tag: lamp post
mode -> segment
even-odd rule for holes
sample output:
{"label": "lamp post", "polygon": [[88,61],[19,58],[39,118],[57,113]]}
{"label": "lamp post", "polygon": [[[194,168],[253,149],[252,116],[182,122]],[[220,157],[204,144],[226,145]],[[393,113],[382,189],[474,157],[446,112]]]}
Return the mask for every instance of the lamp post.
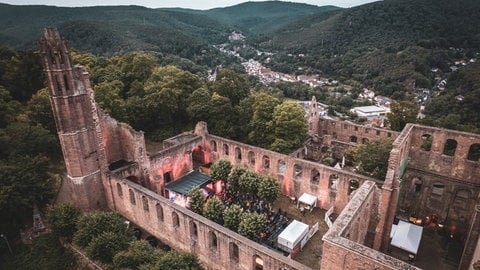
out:
{"label": "lamp post", "polygon": [[1,234],[0,233],[0,238],[1,236],[4,240],[5,239],[7,246],[11,255],[13,255],[12,249],[11,248],[9,244],[9,242],[6,236],[7,235]]}

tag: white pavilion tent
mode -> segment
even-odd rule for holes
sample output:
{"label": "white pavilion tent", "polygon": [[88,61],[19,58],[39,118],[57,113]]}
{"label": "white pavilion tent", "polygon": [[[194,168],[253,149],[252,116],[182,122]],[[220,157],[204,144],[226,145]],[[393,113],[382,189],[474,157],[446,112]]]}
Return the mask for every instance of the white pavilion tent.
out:
{"label": "white pavilion tent", "polygon": [[423,227],[410,223],[400,220],[398,225],[393,225],[391,235],[391,246],[393,246],[409,252],[416,255],[422,238]]}
{"label": "white pavilion tent", "polygon": [[313,208],[317,206],[317,197],[313,195],[307,193],[303,193],[298,200],[297,204],[297,208],[301,202],[303,204],[307,206],[309,207],[307,209],[311,211],[313,210]]}

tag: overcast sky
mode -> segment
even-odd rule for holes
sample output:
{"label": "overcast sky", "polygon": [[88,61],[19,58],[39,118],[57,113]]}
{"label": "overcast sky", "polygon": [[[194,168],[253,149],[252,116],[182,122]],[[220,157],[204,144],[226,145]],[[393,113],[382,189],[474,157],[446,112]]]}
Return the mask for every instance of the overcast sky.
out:
{"label": "overcast sky", "polygon": [[[178,7],[196,9],[201,9],[203,10],[218,7],[223,7],[235,5],[247,1],[237,0],[189,0],[124,0],[84,0],[80,1],[76,0],[0,0],[1,3],[4,3],[16,5],[26,5],[39,4],[43,5],[66,6],[72,7],[79,6],[117,5],[137,5],[151,8],[170,7]],[[334,5],[340,7],[348,7],[357,6],[362,4],[377,1],[375,0],[302,0],[298,1],[294,0],[288,2],[295,2],[311,4],[319,6],[330,5]]]}

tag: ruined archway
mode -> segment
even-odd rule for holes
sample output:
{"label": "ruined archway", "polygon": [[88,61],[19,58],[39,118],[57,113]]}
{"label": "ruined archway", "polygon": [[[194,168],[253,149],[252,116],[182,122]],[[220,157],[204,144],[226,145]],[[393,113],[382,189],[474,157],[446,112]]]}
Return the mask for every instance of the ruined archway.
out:
{"label": "ruined archway", "polygon": [[205,164],[205,157],[204,150],[201,146],[197,146],[193,149],[192,154],[193,169],[197,169],[200,167]]}

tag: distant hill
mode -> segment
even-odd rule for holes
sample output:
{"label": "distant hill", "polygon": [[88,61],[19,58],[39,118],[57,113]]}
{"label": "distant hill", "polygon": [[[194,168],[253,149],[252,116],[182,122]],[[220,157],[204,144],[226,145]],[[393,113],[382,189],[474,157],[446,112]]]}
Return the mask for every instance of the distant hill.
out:
{"label": "distant hill", "polygon": [[142,50],[152,50],[180,55],[188,58],[214,43],[219,43],[225,41],[230,31],[234,29],[246,32],[268,32],[308,15],[327,10],[336,9],[335,7],[319,7],[311,5],[274,1],[266,2],[250,2],[226,8],[218,8],[206,11],[183,9],[153,9],[137,6],[104,6],[71,8],[48,6],[20,6],[0,4],[0,44],[16,48],[35,48],[44,27],[57,27],[75,48],[103,55],[110,55],[121,51]]}
{"label": "distant hill", "polygon": [[309,16],[282,29],[271,35],[265,43],[272,47],[302,52],[314,50],[339,54],[345,53],[351,49],[389,47],[394,49],[411,45],[419,45],[427,48],[456,46],[463,47],[480,47],[480,1],[474,0],[385,0],[352,8],[317,14]]}
{"label": "distant hill", "polygon": [[186,57],[199,47],[206,47],[210,43],[225,40],[228,34],[227,27],[204,15],[198,14],[190,14],[171,10],[151,9],[135,6],[125,6],[68,8],[48,6],[19,6],[0,4],[0,44],[16,48],[35,48],[44,27],[57,27],[75,48],[101,54],[112,54],[122,50],[126,51],[135,50],[155,50],[169,53],[182,54]]}
{"label": "distant hill", "polygon": [[288,2],[274,1],[267,1],[263,2],[248,2],[225,8],[217,8],[205,11],[204,14],[212,18],[214,18],[228,25],[234,26],[246,33],[258,34],[259,33],[267,33],[287,25],[308,15],[317,14],[323,12],[340,9],[338,7],[330,6],[323,6],[321,7],[312,5]]}

